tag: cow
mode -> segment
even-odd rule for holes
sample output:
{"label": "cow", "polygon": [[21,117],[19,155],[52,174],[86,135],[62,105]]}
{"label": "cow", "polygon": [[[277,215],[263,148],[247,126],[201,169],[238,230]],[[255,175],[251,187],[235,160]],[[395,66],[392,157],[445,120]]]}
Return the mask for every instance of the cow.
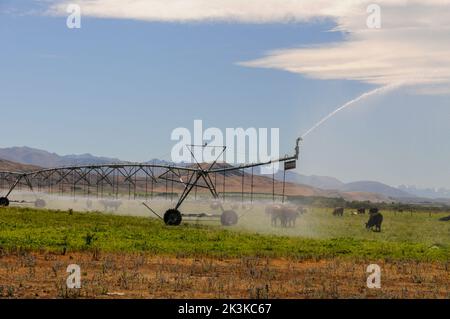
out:
{"label": "cow", "polygon": [[273,204],[266,207],[265,212],[265,213],[271,217],[271,225],[275,227],[277,226],[277,222],[279,219],[281,223],[281,213],[282,206]]}
{"label": "cow", "polygon": [[365,208],[361,208],[357,210],[357,213],[360,215],[365,215],[366,213],[366,209]]}
{"label": "cow", "polygon": [[450,221],[450,216],[446,216],[448,217],[444,217],[440,219],[438,220],[440,221],[445,221],[443,222],[448,221]]}
{"label": "cow", "polygon": [[375,228],[375,232],[381,232],[381,228],[383,221],[384,217],[383,216],[379,211],[378,209],[371,209],[370,212],[370,217],[368,223],[366,223],[366,229],[369,230],[373,229],[374,226]]}
{"label": "cow", "polygon": [[335,208],[333,212],[333,216],[343,216],[344,214],[344,208],[340,207],[336,208]]}
{"label": "cow", "polygon": [[289,207],[285,205],[271,205],[267,206],[265,211],[271,218],[271,225],[275,227],[278,225],[278,219],[280,222],[280,226],[285,228],[290,227],[295,227],[296,221],[300,215],[302,210],[301,206],[296,209]]}
{"label": "cow", "polygon": [[282,226],[285,227],[295,227],[297,218],[300,217],[300,213],[298,208],[297,210],[290,208],[285,208],[282,213]]}
{"label": "cow", "polygon": [[111,208],[111,211],[117,211],[122,204],[123,203],[119,200],[101,200],[100,202],[104,207],[106,211],[109,211]]}

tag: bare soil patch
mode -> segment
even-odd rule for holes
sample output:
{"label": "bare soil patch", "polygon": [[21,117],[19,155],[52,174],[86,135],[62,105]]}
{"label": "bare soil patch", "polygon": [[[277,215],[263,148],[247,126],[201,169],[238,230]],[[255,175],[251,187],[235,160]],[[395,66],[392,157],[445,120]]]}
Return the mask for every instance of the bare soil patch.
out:
{"label": "bare soil patch", "polygon": [[[0,296],[4,298],[181,298],[186,299],[209,298],[293,298],[297,299],[318,298],[450,298],[450,275],[448,262],[387,261],[356,261],[340,259],[304,260],[277,258],[263,258],[249,257],[224,259],[218,258],[181,258],[166,256],[155,256],[150,254],[112,253],[105,254],[98,251],[65,254],[24,252],[3,254],[0,258]],[[379,264],[382,269],[382,288],[374,290],[366,287],[367,276],[366,267],[373,263]],[[68,289],[66,285],[68,274],[66,270],[69,264],[78,264],[81,268],[82,289]]]}

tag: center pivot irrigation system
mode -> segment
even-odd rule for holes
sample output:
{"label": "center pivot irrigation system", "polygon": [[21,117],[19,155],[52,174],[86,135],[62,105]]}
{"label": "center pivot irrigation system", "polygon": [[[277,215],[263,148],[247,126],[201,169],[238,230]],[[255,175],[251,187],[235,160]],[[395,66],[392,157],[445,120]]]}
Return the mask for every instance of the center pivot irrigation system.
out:
{"label": "center pivot irrigation system", "polygon": [[[215,161],[208,164],[198,162],[194,154],[194,148],[219,147],[204,145],[191,145],[187,146],[196,164],[188,166],[180,166],[160,164],[120,164],[86,165],[44,169],[30,172],[0,172],[0,188],[7,189],[7,194],[0,198],[0,207],[8,206],[12,203],[33,203],[37,207],[46,207],[46,202],[38,197],[34,190],[41,192],[46,191],[52,194],[64,194],[68,187],[74,196],[81,193],[88,197],[93,196],[97,197],[112,196],[119,199],[119,191],[125,191],[128,186],[129,198],[137,199],[140,193],[146,199],[154,197],[154,190],[165,186],[167,196],[170,182],[173,196],[174,184],[181,186],[182,190],[175,206],[167,211],[162,217],[154,211],[147,203],[143,202],[144,206],[167,225],[174,226],[179,226],[184,218],[218,218],[224,226],[235,225],[238,221],[239,217],[234,210],[225,210],[220,199],[222,195],[225,201],[225,183],[226,175],[236,171],[242,171],[242,179],[246,170],[251,169],[252,175],[252,193],[253,191],[253,168],[280,162],[284,162],[284,171],[295,168],[299,155],[301,138],[296,139],[295,154],[291,156],[287,155],[283,157],[265,162],[232,166],[220,165],[217,160],[224,154],[226,146],[220,147]],[[198,188],[208,189],[215,201],[222,214],[208,214],[204,213],[184,214],[180,213],[180,207],[193,190],[197,193]],[[36,198],[33,202],[9,200],[9,197],[15,189],[23,186],[32,191]],[[223,193],[218,193],[217,180],[218,175],[222,175]],[[283,193],[284,191],[285,179],[283,179]]]}

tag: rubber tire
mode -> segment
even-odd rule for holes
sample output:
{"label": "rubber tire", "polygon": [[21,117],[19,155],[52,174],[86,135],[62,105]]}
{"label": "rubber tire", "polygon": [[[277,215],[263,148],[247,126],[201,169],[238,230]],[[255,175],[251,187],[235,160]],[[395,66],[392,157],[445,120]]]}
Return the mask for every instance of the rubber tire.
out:
{"label": "rubber tire", "polygon": [[238,222],[238,216],[236,212],[232,210],[228,210],[230,211],[224,211],[221,216],[221,224],[224,226],[232,226],[237,224]]}
{"label": "rubber tire", "polygon": [[0,207],[8,207],[10,203],[8,198],[4,197],[1,197],[0,200]]}
{"label": "rubber tire", "polygon": [[44,208],[46,207],[46,203],[45,200],[41,199],[36,199],[35,203],[34,204],[36,208]]}
{"label": "rubber tire", "polygon": [[167,226],[178,226],[181,224],[182,220],[182,216],[180,212],[178,210],[174,209],[171,209],[167,210],[164,216],[164,221]]}

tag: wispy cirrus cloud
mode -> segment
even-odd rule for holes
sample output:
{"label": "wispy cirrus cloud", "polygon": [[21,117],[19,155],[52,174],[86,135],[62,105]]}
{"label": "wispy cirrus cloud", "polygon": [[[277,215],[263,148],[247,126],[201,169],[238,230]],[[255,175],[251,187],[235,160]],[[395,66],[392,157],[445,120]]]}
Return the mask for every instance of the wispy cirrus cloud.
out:
{"label": "wispy cirrus cloud", "polygon": [[369,29],[366,24],[368,14],[366,10],[368,2],[360,1],[344,14],[335,17],[338,29],[347,33],[346,41],[318,46],[274,51],[259,59],[240,63],[245,66],[252,67],[273,68],[301,74],[312,78],[323,79],[337,79],[354,80],[377,85],[390,85],[395,84],[414,85],[416,92],[431,94],[445,94],[450,93],[450,1],[429,1],[425,2],[411,1],[397,1],[379,1],[382,25],[380,29]]}
{"label": "wispy cirrus cloud", "polygon": [[[92,17],[172,22],[201,22],[220,21],[244,23],[272,23],[309,22],[322,19],[333,19],[336,24],[335,31],[345,32],[347,38],[342,42],[310,47],[301,47],[294,49],[281,49],[266,53],[263,57],[250,61],[239,62],[241,66],[277,69],[300,74],[316,79],[337,79],[354,80],[377,85],[389,85],[401,83],[415,85],[416,92],[434,94],[450,93],[450,0],[380,0],[376,1],[360,0],[211,0],[86,0],[72,1],[52,1],[48,11],[52,14],[66,14],[67,3],[77,3],[81,6],[83,15]],[[382,25],[380,29],[369,29],[366,24],[368,14],[367,7],[374,2],[380,6]]]}

